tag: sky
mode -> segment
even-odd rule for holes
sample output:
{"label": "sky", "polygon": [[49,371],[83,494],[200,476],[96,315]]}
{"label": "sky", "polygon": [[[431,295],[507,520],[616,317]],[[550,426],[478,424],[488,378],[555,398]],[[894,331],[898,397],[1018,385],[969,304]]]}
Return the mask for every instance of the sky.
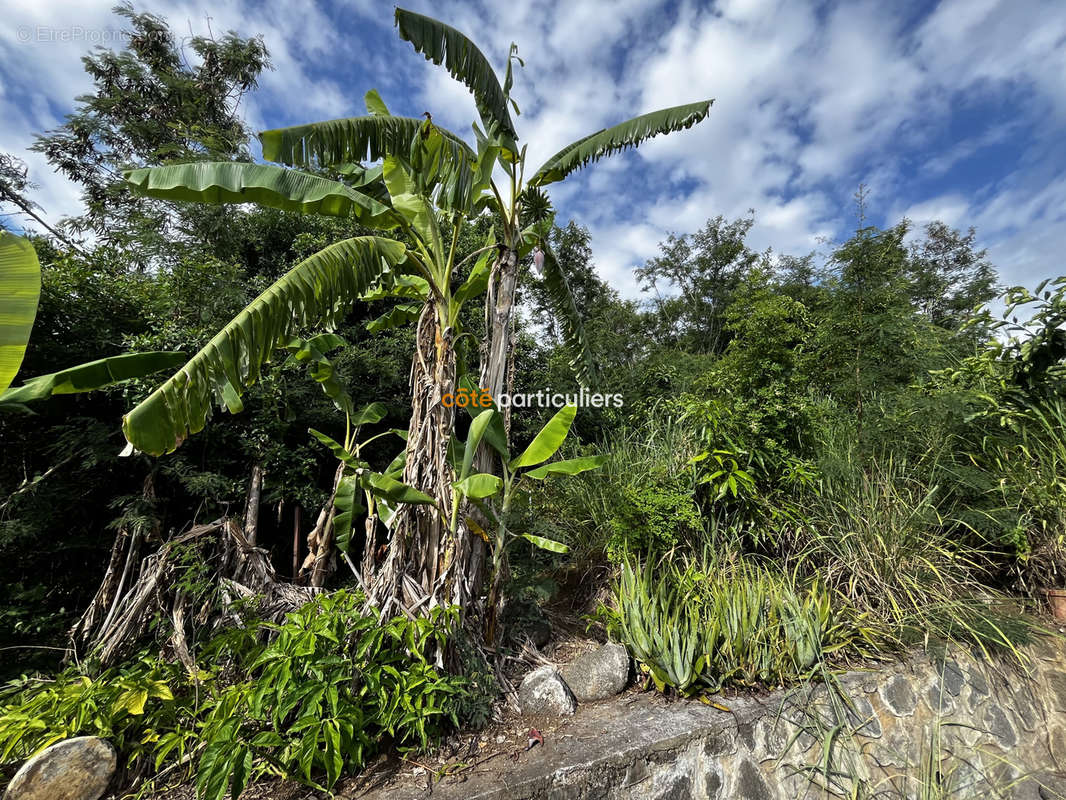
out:
{"label": "sky", "polygon": [[[709,118],[690,130],[646,142],[640,149],[597,163],[549,189],[561,222],[571,218],[591,231],[594,258],[601,276],[628,297],[640,296],[633,270],[655,255],[668,234],[693,232],[718,214],[732,219],[756,211],[749,244],[787,254],[826,253],[858,225],[853,195],[861,182],[869,187],[867,221],[888,226],[907,216],[918,227],[936,218],[963,230],[972,225],[1005,284],[1032,285],[1066,271],[1066,2],[1062,0],[947,0],[943,2],[762,0],[699,2],[635,0],[513,0],[494,2],[410,1],[408,7],[444,20],[475,40],[501,75],[512,40],[524,61],[512,93],[522,111],[515,124],[534,168],[566,144],[595,130],[661,107],[714,98]],[[391,2],[347,0],[300,4],[287,0],[140,0],[135,7],[164,16],[178,35],[261,34],[275,66],[242,101],[242,110],[253,130],[363,114],[365,90],[377,87],[393,113],[418,116],[424,113],[472,141],[473,101],[463,86],[417,54],[394,32]],[[5,0],[0,36],[0,150],[27,160],[39,203],[50,221],[79,212],[78,190],[28,149],[35,134],[58,126],[90,84],[79,58],[95,45],[120,48],[122,21],[110,11],[114,0]]]}

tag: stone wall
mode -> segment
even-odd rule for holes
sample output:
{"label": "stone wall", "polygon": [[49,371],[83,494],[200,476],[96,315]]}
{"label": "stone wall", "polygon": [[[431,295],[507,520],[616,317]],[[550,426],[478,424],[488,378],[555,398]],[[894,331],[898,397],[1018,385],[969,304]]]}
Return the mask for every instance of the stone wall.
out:
{"label": "stone wall", "polygon": [[[1059,640],[1047,640],[1027,649],[1031,662],[1027,670],[953,651],[936,660],[923,655],[876,670],[840,675],[835,691],[819,685],[757,697],[715,698],[725,710],[693,701],[668,702],[652,693],[626,695],[605,703],[581,706],[573,718],[532,722],[545,726],[544,745],[473,769],[433,785],[433,798],[598,798],[776,800],[823,797],[826,773],[838,797],[918,797],[930,771],[936,772],[947,797],[1040,799],[1066,797],[1066,648]],[[365,796],[394,800],[425,796],[425,779],[407,791],[401,782]],[[828,766],[823,757],[826,741],[832,741]]]}

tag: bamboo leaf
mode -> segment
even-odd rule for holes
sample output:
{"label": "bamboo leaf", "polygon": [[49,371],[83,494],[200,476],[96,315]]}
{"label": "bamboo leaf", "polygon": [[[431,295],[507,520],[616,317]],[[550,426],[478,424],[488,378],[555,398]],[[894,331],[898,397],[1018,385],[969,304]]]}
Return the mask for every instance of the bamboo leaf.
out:
{"label": "bamboo leaf", "polygon": [[226,390],[238,396],[258,379],[262,364],[269,360],[276,347],[304,325],[332,326],[385,270],[394,268],[407,257],[403,244],[375,237],[357,237],[335,243],[304,260],[267,289],[232,320],[179,371],[123,418],[123,432],[132,446],[153,456],[172,451],[188,436],[202,430],[211,411],[212,400],[221,401]]}

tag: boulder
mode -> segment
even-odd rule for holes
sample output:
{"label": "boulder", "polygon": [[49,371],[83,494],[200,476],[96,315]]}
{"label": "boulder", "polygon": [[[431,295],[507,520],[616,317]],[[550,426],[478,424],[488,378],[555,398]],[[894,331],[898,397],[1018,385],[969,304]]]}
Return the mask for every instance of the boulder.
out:
{"label": "boulder", "polygon": [[521,713],[525,715],[548,715],[553,716],[572,715],[576,709],[576,700],[564,680],[553,666],[548,665],[537,668],[525,676],[518,692],[518,700]]}
{"label": "boulder", "polygon": [[10,783],[2,800],[98,800],[106,789],[117,767],[116,753],[111,744],[101,738],[85,736],[61,741],[47,748],[31,758],[22,766]]}
{"label": "boulder", "polygon": [[621,644],[607,643],[590,652],[582,655],[561,669],[562,676],[578,701],[585,702],[607,699],[621,692],[627,686],[630,670],[630,659],[627,649]]}

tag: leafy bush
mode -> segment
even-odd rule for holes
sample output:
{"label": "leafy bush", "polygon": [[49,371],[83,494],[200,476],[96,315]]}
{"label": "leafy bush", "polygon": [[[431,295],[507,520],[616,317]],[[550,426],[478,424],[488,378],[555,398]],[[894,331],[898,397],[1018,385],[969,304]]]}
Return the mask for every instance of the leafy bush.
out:
{"label": "leafy bush", "polygon": [[110,669],[94,677],[71,668],[53,680],[23,677],[6,685],[0,695],[0,766],[19,761],[56,742],[73,736],[94,735],[109,739],[126,757],[128,768],[135,768],[154,747],[153,740],[162,732],[172,733],[190,712],[189,695],[175,699],[175,692],[188,685],[179,668],[145,655],[122,666]]}
{"label": "leafy bush", "polygon": [[282,625],[266,623],[221,634],[205,648],[213,659],[214,669],[191,676],[149,657],[91,678],[72,669],[54,681],[23,680],[7,688],[0,717],[0,752],[3,764],[28,757],[45,746],[69,736],[92,734],[109,737],[125,758],[127,769],[142,773],[175,771],[173,779],[183,779],[182,769],[194,775],[199,799],[218,800],[229,790],[236,799],[249,781],[265,774],[282,775],[328,791],[346,770],[356,769],[382,747],[423,748],[449,724],[457,724],[456,708],[466,681],[439,673],[428,658],[444,646],[452,620],[448,612],[438,611],[429,618],[397,618],[380,624],[375,614],[364,614],[362,597],[342,591],[321,596],[288,616]]}
{"label": "leafy bush", "polygon": [[648,476],[634,476],[634,482],[621,488],[616,506],[609,520],[610,534],[606,548],[609,558],[616,562],[623,560],[627,553],[642,554],[664,550],[686,541],[691,542],[703,528],[703,522],[691,485],[685,487],[683,480],[661,483],[645,482]]}
{"label": "leafy bush", "polygon": [[683,543],[698,545],[704,531],[704,521],[696,501],[696,489],[689,460],[698,452],[698,444],[689,428],[680,424],[664,405],[660,404],[648,417],[642,427],[623,429],[597,451],[606,454],[605,464],[596,473],[578,476],[568,481],[542,484],[531,498],[531,511],[544,535],[567,543],[577,558],[601,559],[605,553],[617,564],[626,553],[643,554]]}

